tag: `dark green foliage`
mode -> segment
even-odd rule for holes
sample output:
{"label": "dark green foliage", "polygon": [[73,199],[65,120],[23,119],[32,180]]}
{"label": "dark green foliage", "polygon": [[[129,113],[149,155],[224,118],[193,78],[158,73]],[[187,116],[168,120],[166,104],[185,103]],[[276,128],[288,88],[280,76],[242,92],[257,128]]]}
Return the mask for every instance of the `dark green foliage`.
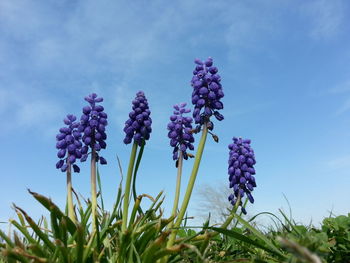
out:
{"label": "dark green foliage", "polygon": [[[83,208],[78,198],[78,224],[74,224],[51,200],[39,194],[29,191],[32,196],[50,212],[50,219],[41,218],[37,223],[22,208],[14,206],[19,220],[9,221],[17,229],[10,237],[0,230],[0,262],[65,262],[69,263],[78,262],[137,262],[152,263],[167,257],[169,263],[182,262],[287,262],[295,263],[300,262],[312,262],[316,263],[325,262],[350,262],[350,215],[326,218],[320,228],[298,224],[293,220],[289,218],[281,211],[282,216],[278,217],[270,213],[262,213],[252,218],[249,222],[235,214],[231,214],[235,221],[233,228],[227,229],[211,226],[209,219],[200,228],[186,227],[186,218],[183,225],[179,230],[175,244],[167,249],[166,244],[171,230],[166,227],[172,219],[162,218],[161,206],[164,199],[161,193],[155,198],[145,195],[138,196],[135,200],[126,232],[121,232],[122,213],[121,204],[123,199],[121,185],[118,190],[115,204],[111,213],[99,207],[97,221],[97,229],[96,233],[91,233],[91,203],[87,200]],[[272,216],[276,226],[263,233],[253,225],[255,220],[262,214]],[[141,200],[146,197],[152,200],[151,206],[144,212],[139,210]]]}
{"label": "dark green foliage", "polygon": [[346,215],[348,216],[342,215],[332,218],[332,217],[324,219],[322,229],[322,233],[326,235],[328,239],[328,241],[330,252],[327,258],[327,262],[350,262],[350,214]]}

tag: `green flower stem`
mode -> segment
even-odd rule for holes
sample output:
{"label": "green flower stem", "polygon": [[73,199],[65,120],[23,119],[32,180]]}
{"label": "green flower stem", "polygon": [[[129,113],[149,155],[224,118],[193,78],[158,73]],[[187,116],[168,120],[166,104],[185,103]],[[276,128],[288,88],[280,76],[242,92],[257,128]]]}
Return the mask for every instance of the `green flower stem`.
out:
{"label": "green flower stem", "polygon": [[[244,209],[246,207],[248,200],[249,199],[246,199],[243,205]],[[233,227],[234,228],[236,228],[239,222],[237,219]],[[239,198],[236,203],[239,204],[240,199],[240,195],[239,194]],[[238,208],[238,204],[237,207],[235,205],[235,210],[236,208],[235,212],[235,214]],[[242,216],[243,212],[241,211],[239,215],[240,216]]]}
{"label": "green flower stem", "polygon": [[241,198],[239,194],[238,197],[238,198],[234,207],[229,216],[221,226],[221,228],[226,229],[232,221],[236,214],[237,210],[239,206],[240,201],[241,203]]}
{"label": "green flower stem", "polygon": [[[219,227],[222,229],[227,229],[227,228],[230,224],[234,218],[236,214],[241,199],[240,196],[239,196],[235,205],[232,210],[230,214],[226,219],[224,223]],[[219,232],[207,232],[204,234],[199,235],[194,238],[193,237],[193,241],[197,241],[204,240],[208,238],[212,238],[219,234]]]}
{"label": "green flower stem", "polygon": [[97,204],[96,177],[96,152],[94,148],[92,146],[91,159],[91,202],[92,208],[91,206],[92,212],[92,232],[94,233],[96,229],[96,220]]}
{"label": "green flower stem", "polygon": [[71,166],[69,162],[66,175],[67,173],[67,196],[68,212],[68,216],[75,224],[77,223],[75,215],[73,202],[72,193],[72,188],[71,171]]}
{"label": "green flower stem", "polygon": [[202,135],[199,143],[197,152],[195,158],[194,164],[190,178],[182,204],[179,213],[175,222],[174,227],[176,229],[173,229],[168,242],[167,245],[168,248],[172,246],[174,243],[178,229],[180,226],[186,211],[192,192],[198,171],[203,152],[207,136],[208,130],[207,125],[208,124],[204,123],[203,128]]}
{"label": "green flower stem", "polygon": [[143,197],[142,195],[141,195],[137,197],[135,201],[133,210],[132,211],[129,223],[129,229],[131,226],[134,222],[136,215],[136,213],[140,205],[141,201]]}
{"label": "green flower stem", "polygon": [[[179,150],[179,154],[178,163],[176,187],[174,203],[172,212],[171,216],[175,218],[175,216],[177,212],[179,199],[180,193],[181,180],[183,163],[183,155],[181,150]],[[169,225],[169,228],[173,228],[172,227],[174,223],[172,220]]]}
{"label": "green flower stem", "polygon": [[[136,191],[136,179],[139,166],[142,158],[145,145],[145,140],[143,140],[139,151],[137,155],[137,157],[133,173],[132,186],[133,196],[135,203],[137,198],[138,197]],[[144,214],[144,213],[139,205],[138,208],[139,215],[140,214]]]}
{"label": "green flower stem", "polygon": [[124,202],[123,206],[122,223],[122,231],[124,232],[127,228],[128,211],[129,203],[130,191],[132,178],[134,165],[136,156],[137,148],[138,144],[135,142],[134,141],[130,157],[129,164],[126,181],[125,187]]}

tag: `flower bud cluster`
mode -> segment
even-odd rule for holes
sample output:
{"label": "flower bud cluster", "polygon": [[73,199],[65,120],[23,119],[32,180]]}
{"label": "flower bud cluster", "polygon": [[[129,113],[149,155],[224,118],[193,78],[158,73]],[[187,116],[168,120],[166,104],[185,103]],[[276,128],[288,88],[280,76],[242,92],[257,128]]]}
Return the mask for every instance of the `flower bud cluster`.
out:
{"label": "flower bud cluster", "polygon": [[224,94],[220,83],[221,77],[217,74],[218,70],[213,64],[212,58],[208,58],[205,62],[198,59],[195,60],[196,65],[191,82],[193,88],[192,99],[192,103],[195,107],[193,112],[193,116],[196,124],[202,125],[206,122],[209,122],[210,117],[213,115],[220,121],[224,119],[223,115],[217,111],[223,109],[223,103],[219,100],[224,97]]}
{"label": "flower bud cluster", "polygon": [[77,118],[73,115],[69,114],[64,120],[64,124],[68,125],[59,129],[60,134],[57,134],[56,139],[57,140],[56,147],[59,151],[58,150],[57,156],[60,160],[56,164],[56,168],[61,170],[62,172],[66,172],[69,165],[73,165],[74,172],[80,172],[80,168],[75,164],[76,160],[81,158],[82,156],[81,150],[82,146],[81,139],[81,134],[78,130],[79,123],[75,122]]}
{"label": "flower bud cluster", "polygon": [[251,141],[248,139],[237,138],[233,137],[233,143],[228,146],[230,150],[229,154],[229,158],[228,165],[229,163],[228,171],[230,184],[230,188],[233,188],[234,193],[229,196],[228,198],[232,205],[235,205],[240,195],[241,200],[239,204],[241,207],[243,213],[246,214],[246,211],[244,207],[242,207],[242,200],[246,193],[249,202],[253,203],[254,199],[251,193],[256,186],[255,177],[254,178],[255,170],[253,166],[256,164],[254,152],[250,145]]}
{"label": "flower bud cluster", "polygon": [[192,131],[192,124],[193,120],[191,117],[187,117],[183,116],[184,113],[188,113],[192,110],[185,108],[187,103],[182,103],[178,105],[174,105],[174,110],[175,108],[174,114],[170,118],[171,122],[169,123],[167,127],[169,131],[167,136],[171,139],[169,144],[174,147],[173,152],[173,160],[178,160],[179,156],[179,148],[181,151],[184,159],[188,159],[187,149],[194,150],[194,146],[193,145],[194,139]]}
{"label": "flower bud cluster", "polygon": [[142,142],[148,140],[152,131],[151,124],[152,124],[152,120],[150,117],[151,112],[150,112],[147,100],[143,91],[138,91],[135,98],[132,102],[132,110],[129,114],[129,119],[125,123],[124,131],[126,135],[124,139],[124,144],[130,144],[133,140],[140,146],[142,146]]}
{"label": "flower bud cluster", "polygon": [[88,96],[84,98],[90,105],[83,107],[83,114],[81,118],[80,124],[78,128],[81,133],[83,133],[82,140],[85,145],[82,147],[81,152],[82,153],[81,162],[86,161],[88,154],[89,147],[96,151],[96,161],[98,161],[102,164],[107,164],[107,161],[101,156],[99,156],[99,151],[106,148],[106,142],[107,136],[105,132],[105,128],[108,124],[107,119],[107,115],[104,111],[104,107],[100,105],[95,104],[103,101],[103,98],[99,97],[94,92]]}

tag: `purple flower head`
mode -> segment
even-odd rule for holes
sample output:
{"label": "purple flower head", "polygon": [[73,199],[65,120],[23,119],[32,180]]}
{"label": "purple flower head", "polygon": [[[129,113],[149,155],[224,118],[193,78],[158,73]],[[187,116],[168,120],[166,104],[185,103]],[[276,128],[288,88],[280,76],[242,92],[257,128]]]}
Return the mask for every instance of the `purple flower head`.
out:
{"label": "purple flower head", "polygon": [[132,110],[129,114],[129,119],[125,123],[124,131],[126,135],[124,139],[124,143],[127,144],[131,143],[133,139],[139,146],[142,146],[142,142],[148,140],[150,137],[152,120],[150,117],[151,112],[150,112],[147,100],[143,91],[138,91],[135,98],[132,102]]}
{"label": "purple flower head", "polygon": [[248,139],[237,138],[233,137],[233,143],[228,146],[230,150],[229,154],[229,158],[228,165],[229,163],[228,171],[230,184],[230,188],[233,188],[233,193],[228,198],[232,205],[235,205],[240,195],[241,199],[239,205],[240,205],[244,214],[247,214],[243,206],[242,208],[242,200],[246,194],[248,200],[252,203],[254,203],[254,199],[251,193],[256,186],[255,177],[254,178],[255,172],[254,166],[256,162],[254,152],[250,145],[251,141]]}
{"label": "purple flower head", "polygon": [[184,159],[188,159],[187,149],[192,150],[194,149],[193,142],[194,144],[194,138],[192,132],[192,123],[193,121],[191,117],[187,117],[183,116],[184,113],[188,113],[192,110],[185,108],[187,103],[182,103],[174,106],[174,110],[175,108],[174,115],[170,116],[170,121],[171,121],[168,125],[168,136],[170,139],[170,146],[174,147],[173,152],[173,160],[178,160],[179,156],[178,157],[179,148],[181,151]]}
{"label": "purple flower head", "polygon": [[70,114],[63,120],[66,126],[59,129],[59,132],[56,137],[56,147],[58,150],[57,156],[60,160],[56,164],[56,168],[61,170],[62,172],[66,172],[69,166],[69,165],[73,165],[73,171],[79,173],[80,169],[75,163],[76,160],[81,158],[82,155],[81,150],[82,146],[81,139],[81,134],[78,130],[79,123],[75,121],[77,120],[76,116]]}
{"label": "purple flower head", "polygon": [[221,84],[220,85],[221,77],[217,74],[218,70],[217,68],[213,66],[213,62],[212,58],[208,58],[205,62],[198,59],[195,60],[196,65],[191,82],[193,88],[192,99],[192,103],[195,107],[193,112],[193,116],[196,124],[201,125],[209,122],[211,116],[214,115],[216,119],[220,121],[224,119],[223,115],[219,113],[219,110],[223,109],[223,104],[220,100],[224,95]]}
{"label": "purple flower head", "polygon": [[78,128],[81,133],[83,133],[82,140],[85,145],[82,147],[81,152],[82,154],[81,161],[86,161],[89,149],[94,149],[96,152],[96,161],[100,160],[100,164],[105,164],[107,163],[105,159],[99,155],[99,151],[106,148],[106,141],[107,136],[105,132],[105,128],[108,124],[107,119],[107,115],[104,111],[104,107],[96,104],[103,101],[103,98],[99,97],[94,92],[88,96],[83,98],[90,104],[82,108],[83,114],[81,118],[80,124]]}

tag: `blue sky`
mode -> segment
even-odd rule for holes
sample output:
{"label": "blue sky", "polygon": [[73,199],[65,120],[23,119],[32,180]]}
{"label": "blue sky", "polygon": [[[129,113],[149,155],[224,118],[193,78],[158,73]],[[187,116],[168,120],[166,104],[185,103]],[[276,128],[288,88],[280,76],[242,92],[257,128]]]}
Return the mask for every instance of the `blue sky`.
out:
{"label": "blue sky", "polygon": [[[58,1],[2,0],[0,4],[0,72],[1,162],[0,221],[6,221],[14,215],[10,203],[14,202],[37,217],[45,211],[26,193],[26,187],[50,197],[62,207],[65,201],[65,175],[55,169],[56,157],[55,136],[66,114],[71,113],[81,115],[85,95],[94,92],[105,98],[104,105],[109,117],[107,148],[103,154],[110,164],[101,168],[103,188],[107,206],[111,206],[116,194],[119,178],[116,155],[120,157],[125,172],[131,147],[123,145],[123,124],[131,107],[131,101],[137,91],[143,90],[148,98],[153,118],[153,132],[144,154],[137,187],[139,192],[155,195],[162,189],[166,192],[165,212],[170,212],[174,192],[176,171],[172,160],[166,129],[172,105],[181,102],[190,102],[192,89],[189,83],[192,76],[194,58],[213,57],[222,79],[225,96],[223,100],[225,120],[215,125],[215,133],[221,138],[219,143],[208,140],[188,214],[196,215],[196,190],[206,184],[217,185],[228,183],[227,168],[228,151],[227,146],[234,135],[250,138],[256,153],[257,187],[254,192],[255,204],[247,208],[251,215],[263,211],[277,212],[279,208],[288,209],[283,193],[289,199],[295,220],[307,223],[312,219],[316,224],[332,210],[336,215],[349,212],[350,162],[350,3],[344,0],[296,1],[199,1],[195,0],[173,1]],[[87,164],[82,164],[82,173],[74,175],[73,186],[85,196],[89,196],[89,177]],[[186,183],[193,160],[185,163],[184,185]]]}

